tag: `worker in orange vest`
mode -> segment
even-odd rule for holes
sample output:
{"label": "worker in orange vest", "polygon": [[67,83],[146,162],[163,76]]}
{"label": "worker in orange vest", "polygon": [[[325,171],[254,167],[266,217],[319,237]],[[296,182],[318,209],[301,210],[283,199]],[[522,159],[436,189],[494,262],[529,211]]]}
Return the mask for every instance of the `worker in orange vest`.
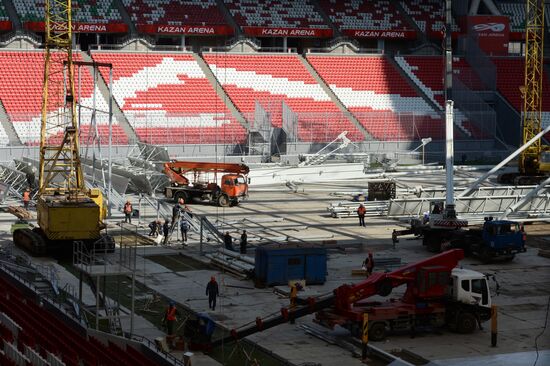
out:
{"label": "worker in orange vest", "polygon": [[131,217],[133,210],[132,204],[131,204],[129,200],[127,200],[124,206],[125,222],[126,222],[131,224]]}
{"label": "worker in orange vest", "polygon": [[170,301],[169,305],[165,312],[165,315],[163,321],[166,325],[167,331],[168,336],[173,336],[174,334],[174,326],[177,319],[178,312],[174,302]]}
{"label": "worker in orange vest", "polygon": [[23,201],[24,207],[27,211],[29,205],[30,199],[30,190],[28,187],[23,194]]}
{"label": "worker in orange vest", "polygon": [[359,225],[365,227],[365,219],[366,209],[363,204],[360,204],[359,208],[357,209],[357,213],[359,220]]}

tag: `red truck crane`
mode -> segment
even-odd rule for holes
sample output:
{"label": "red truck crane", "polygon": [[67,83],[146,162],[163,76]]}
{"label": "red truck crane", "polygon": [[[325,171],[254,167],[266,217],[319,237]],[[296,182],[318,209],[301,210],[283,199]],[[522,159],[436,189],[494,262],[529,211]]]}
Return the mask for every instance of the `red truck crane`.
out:
{"label": "red truck crane", "polygon": [[[249,167],[243,164],[222,163],[179,161],[172,161],[164,164],[164,172],[170,179],[171,185],[165,188],[165,197],[174,199],[176,202],[181,198],[187,203],[196,200],[204,201],[217,204],[223,207],[237,204],[248,195],[248,179]],[[218,174],[223,174],[219,180],[218,179]]]}
{"label": "red truck crane", "polygon": [[[203,315],[201,319],[202,324],[212,323],[202,329],[210,329],[210,334],[205,337],[204,332],[186,328],[187,335],[194,336],[190,343],[198,348],[205,348],[204,340],[208,339],[208,348],[233,340],[237,340],[294,319],[316,312],[316,321],[325,326],[332,327],[339,325],[349,330],[354,335],[358,336],[362,334],[363,313],[369,313],[369,338],[375,341],[384,339],[388,331],[414,330],[424,326],[439,327],[446,325],[452,330],[461,333],[470,333],[475,331],[477,325],[490,319],[491,309],[491,300],[488,282],[484,274],[467,269],[457,268],[459,261],[465,257],[462,249],[453,249],[388,273],[374,273],[364,281],[356,284],[344,284],[328,294],[304,300],[302,304],[293,308],[282,308],[281,312],[265,318],[257,318],[253,325],[233,330],[226,337],[210,342],[214,322]],[[376,295],[385,297],[391,294],[392,290],[406,284],[405,294],[399,299],[392,299],[384,302],[366,301]],[[197,343],[197,338],[203,341]]]}

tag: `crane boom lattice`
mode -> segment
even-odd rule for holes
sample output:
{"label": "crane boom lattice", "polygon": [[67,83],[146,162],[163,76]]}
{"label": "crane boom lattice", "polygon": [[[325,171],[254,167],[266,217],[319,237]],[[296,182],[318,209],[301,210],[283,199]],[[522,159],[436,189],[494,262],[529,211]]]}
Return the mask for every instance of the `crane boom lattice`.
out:
{"label": "crane boom lattice", "polygon": [[85,186],[80,162],[78,128],[76,117],[76,108],[72,46],[71,0],[46,0],[45,5],[46,17],[46,45],[41,125],[39,190],[41,195],[60,194],[75,198],[80,194],[85,194]]}
{"label": "crane boom lattice", "polygon": [[[543,61],[544,29],[544,0],[526,0],[526,33],[525,68],[525,82],[522,92],[524,100],[523,119],[523,139],[522,143],[525,144],[541,131],[542,125]],[[542,150],[541,141],[539,138],[525,152],[520,158],[520,171],[530,173],[538,173],[539,167],[539,156]]]}

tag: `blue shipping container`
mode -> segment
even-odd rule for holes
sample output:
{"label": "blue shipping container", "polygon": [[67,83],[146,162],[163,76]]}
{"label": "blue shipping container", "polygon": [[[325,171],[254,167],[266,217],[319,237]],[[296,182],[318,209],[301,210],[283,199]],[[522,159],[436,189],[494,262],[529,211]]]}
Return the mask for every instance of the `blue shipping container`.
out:
{"label": "blue shipping container", "polygon": [[326,249],[312,244],[302,244],[270,244],[256,248],[255,259],[255,271],[256,281],[260,284],[267,286],[287,284],[289,280],[306,280],[307,285],[314,284],[322,284],[326,281],[327,261]]}

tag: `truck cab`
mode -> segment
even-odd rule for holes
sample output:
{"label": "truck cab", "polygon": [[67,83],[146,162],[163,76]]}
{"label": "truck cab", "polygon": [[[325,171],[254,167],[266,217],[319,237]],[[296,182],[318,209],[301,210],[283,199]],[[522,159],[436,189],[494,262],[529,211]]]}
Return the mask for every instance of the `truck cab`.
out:
{"label": "truck cab", "polygon": [[488,218],[484,221],[482,236],[484,244],[493,256],[497,256],[506,255],[511,256],[517,253],[524,252],[526,251],[525,246],[526,236],[519,223],[513,221],[503,220],[492,220],[492,218]]}
{"label": "truck cab", "polygon": [[449,294],[454,301],[469,305],[478,305],[485,308],[491,308],[491,301],[490,292],[486,276],[478,272],[471,270],[460,268],[454,268],[451,273],[451,284],[448,288],[450,292]]}
{"label": "truck cab", "polygon": [[227,174],[222,176],[221,183],[221,190],[233,203],[237,203],[243,198],[247,196],[248,192],[248,184],[247,180],[243,175],[237,174]]}

